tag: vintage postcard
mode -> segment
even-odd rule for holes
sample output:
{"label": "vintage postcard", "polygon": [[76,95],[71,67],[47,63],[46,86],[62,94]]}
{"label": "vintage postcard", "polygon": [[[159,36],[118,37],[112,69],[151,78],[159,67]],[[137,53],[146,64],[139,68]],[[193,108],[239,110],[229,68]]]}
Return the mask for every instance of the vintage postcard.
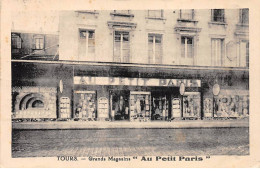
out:
{"label": "vintage postcard", "polygon": [[87,1],[47,0],[32,1],[4,0],[1,4],[1,149],[0,167],[129,167],[169,167],[259,167],[259,125],[260,119],[257,108],[259,103],[259,31],[260,3],[255,0],[241,1],[205,1],[201,0],[171,1],[129,1],[109,0],[105,1],[91,0]]}

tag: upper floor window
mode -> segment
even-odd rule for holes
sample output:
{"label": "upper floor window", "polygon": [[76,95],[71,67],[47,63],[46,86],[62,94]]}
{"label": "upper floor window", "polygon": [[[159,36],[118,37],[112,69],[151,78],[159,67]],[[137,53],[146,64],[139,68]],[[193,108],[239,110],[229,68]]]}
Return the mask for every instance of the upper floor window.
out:
{"label": "upper floor window", "polygon": [[21,43],[22,42],[21,37],[17,34],[12,33],[11,38],[11,44],[13,49],[21,49],[22,46]]}
{"label": "upper floor window", "polygon": [[240,23],[243,24],[249,24],[249,9],[247,8],[243,9],[241,9],[240,12]]}
{"label": "upper floor window", "polygon": [[186,58],[193,58],[194,54],[194,44],[193,37],[182,36],[181,39],[181,57]]}
{"label": "upper floor window", "polygon": [[249,67],[249,42],[245,40],[242,40],[240,43],[240,57],[239,66],[242,67]]}
{"label": "upper floor window", "polygon": [[212,22],[223,22],[224,24],[225,20],[225,14],[224,9],[213,9],[212,12]]}
{"label": "upper floor window", "polygon": [[152,18],[157,19],[163,18],[163,10],[148,10],[148,18]]}
{"label": "upper floor window", "polygon": [[44,49],[44,36],[42,35],[36,35],[38,36],[34,36],[34,49],[36,50],[40,50]]}
{"label": "upper floor window", "polygon": [[115,31],[114,34],[114,62],[129,62],[130,60],[130,39],[129,32],[123,31]]}
{"label": "upper floor window", "polygon": [[212,38],[211,41],[211,49],[212,65],[215,66],[222,66],[223,62],[222,59],[223,61],[224,51],[224,39],[218,38]]}
{"label": "upper floor window", "polygon": [[162,35],[158,34],[149,34],[148,37],[148,62],[152,64],[161,64],[162,62]]}
{"label": "upper floor window", "polygon": [[193,20],[194,18],[194,10],[192,9],[183,9],[185,10],[180,10],[180,19],[189,20]]}
{"label": "upper floor window", "polygon": [[80,30],[79,33],[79,57],[81,58],[92,57],[95,53],[95,31],[93,30]]}

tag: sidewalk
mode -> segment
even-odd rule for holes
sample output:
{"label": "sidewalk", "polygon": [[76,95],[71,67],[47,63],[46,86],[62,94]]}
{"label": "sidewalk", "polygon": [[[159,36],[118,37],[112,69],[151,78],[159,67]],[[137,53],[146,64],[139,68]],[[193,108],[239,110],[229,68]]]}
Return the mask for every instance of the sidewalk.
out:
{"label": "sidewalk", "polygon": [[226,127],[224,128],[241,127],[249,127],[249,121],[247,120],[242,119],[240,120],[177,120],[170,122],[163,121],[145,122],[139,122],[117,121],[113,122],[105,121],[59,121],[37,122],[22,122],[12,123],[12,128],[15,129],[99,129],[126,128],[147,128],[145,129],[154,128],[162,128],[166,129],[177,128],[219,128]]}

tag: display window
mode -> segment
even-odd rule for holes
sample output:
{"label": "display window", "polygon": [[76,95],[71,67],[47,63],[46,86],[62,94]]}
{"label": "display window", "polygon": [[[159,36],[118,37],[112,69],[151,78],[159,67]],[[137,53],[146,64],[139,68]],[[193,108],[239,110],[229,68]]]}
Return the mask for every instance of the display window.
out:
{"label": "display window", "polygon": [[94,91],[75,91],[74,98],[75,103],[74,118],[80,118],[85,119],[92,120],[96,118],[96,92]]}
{"label": "display window", "polygon": [[151,118],[151,110],[150,106],[151,102],[151,96],[150,92],[143,92],[131,91],[130,94],[130,120],[133,121],[149,121]]}
{"label": "display window", "polygon": [[204,101],[203,106],[204,104],[203,109],[204,113],[204,117],[212,117],[213,115],[213,99],[211,98],[205,98]]}
{"label": "display window", "polygon": [[200,93],[198,92],[186,92],[183,96],[183,117],[186,118],[199,118],[201,115],[200,116],[201,110],[200,107],[201,109],[200,103],[201,105],[200,100]]}
{"label": "display window", "polygon": [[113,120],[129,120],[129,91],[114,91],[112,92],[111,93],[111,104],[112,102],[111,108],[112,106],[111,112],[111,116]]}
{"label": "display window", "polygon": [[249,95],[219,95],[219,96],[214,98],[214,108],[213,106],[214,113],[214,117],[245,117],[249,115]]}
{"label": "display window", "polygon": [[151,103],[152,101],[152,107],[151,120],[164,120],[168,118],[168,107],[169,105],[165,94],[165,96],[155,95],[153,95],[152,99]]}

